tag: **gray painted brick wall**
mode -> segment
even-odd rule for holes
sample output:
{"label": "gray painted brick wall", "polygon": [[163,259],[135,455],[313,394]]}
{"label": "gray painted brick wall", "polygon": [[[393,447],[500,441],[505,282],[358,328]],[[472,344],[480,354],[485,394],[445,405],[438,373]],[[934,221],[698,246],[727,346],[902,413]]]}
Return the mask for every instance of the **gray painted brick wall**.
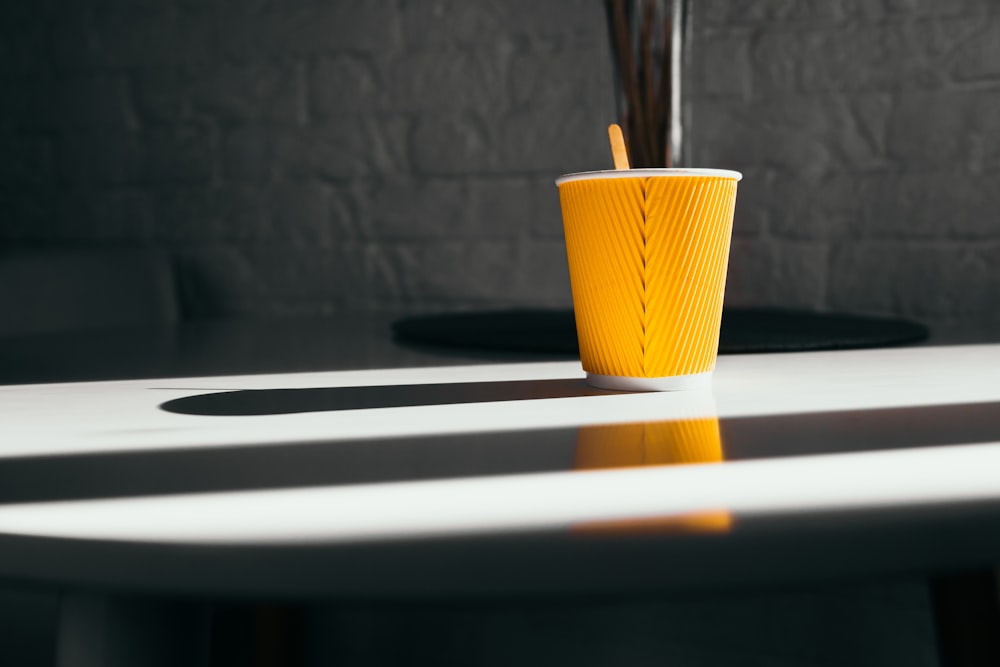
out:
{"label": "gray painted brick wall", "polygon": [[765,303],[905,315],[935,322],[1000,322],[1000,4],[989,0],[756,0],[704,0],[695,3],[689,92],[690,146],[694,162],[731,166],[746,172],[739,197],[727,301],[741,304]]}
{"label": "gray painted brick wall", "polygon": [[[613,117],[613,93],[602,6],[595,0],[286,0],[53,0],[3,4],[0,21],[0,243],[16,245],[135,244],[167,247],[177,259],[190,315],[330,313],[354,309],[452,308],[570,303],[554,177],[560,173],[608,166],[604,127]],[[727,300],[736,305],[779,305],[907,315],[927,320],[978,323],[997,318],[1000,281],[1000,8],[994,0],[694,0],[687,89],[689,164],[738,168],[747,174],[740,191]]]}

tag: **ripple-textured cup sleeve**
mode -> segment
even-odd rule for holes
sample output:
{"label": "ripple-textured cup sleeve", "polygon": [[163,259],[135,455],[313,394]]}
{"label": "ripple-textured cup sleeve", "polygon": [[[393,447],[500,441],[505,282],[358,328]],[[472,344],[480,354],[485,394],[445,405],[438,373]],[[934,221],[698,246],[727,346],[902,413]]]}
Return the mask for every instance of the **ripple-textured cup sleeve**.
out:
{"label": "ripple-textured cup sleeve", "polygon": [[582,363],[587,373],[640,378],[661,378],[706,373],[715,369],[737,184],[737,179],[702,175],[675,175],[628,178],[598,178],[567,181],[559,186],[574,305]]}

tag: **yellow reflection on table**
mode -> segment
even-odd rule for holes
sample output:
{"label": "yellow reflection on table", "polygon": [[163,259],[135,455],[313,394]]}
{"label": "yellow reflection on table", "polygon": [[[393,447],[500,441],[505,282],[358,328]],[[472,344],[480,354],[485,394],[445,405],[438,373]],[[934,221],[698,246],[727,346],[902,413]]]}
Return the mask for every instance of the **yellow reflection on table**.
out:
{"label": "yellow reflection on table", "polygon": [[[713,416],[691,419],[637,423],[613,424],[582,427],[578,430],[574,466],[578,470],[586,470],[631,467],[718,463],[724,460],[722,443],[718,419]],[[732,522],[730,513],[721,509],[676,515],[589,522],[575,526],[578,530],[590,533],[718,532],[730,530]]]}

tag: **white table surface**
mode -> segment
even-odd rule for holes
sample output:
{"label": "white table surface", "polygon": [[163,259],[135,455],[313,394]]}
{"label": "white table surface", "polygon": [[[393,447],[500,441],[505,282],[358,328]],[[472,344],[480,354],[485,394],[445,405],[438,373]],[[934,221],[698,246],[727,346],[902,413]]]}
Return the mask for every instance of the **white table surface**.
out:
{"label": "white table surface", "polygon": [[[205,545],[331,545],[468,535],[498,535],[521,531],[565,530],[584,522],[671,516],[720,508],[743,517],[1000,500],[1000,441],[965,444],[960,441],[936,446],[733,461],[729,463],[590,471],[565,471],[253,490],[13,503],[0,505],[0,532],[8,535],[130,544]],[[1000,403],[1000,344],[721,357],[712,392],[614,394],[486,403],[394,407],[241,417],[174,414],[158,407],[165,401],[205,393],[254,389],[384,386],[454,383],[496,383],[531,380],[578,380],[584,376],[578,362],[487,364],[283,374],[0,386],[0,456],[3,460],[34,459],[55,461],[62,457],[319,442],[366,441],[375,449],[386,439],[417,436],[509,434],[510,439],[585,425],[670,420],[709,416],[728,418],[937,406]]]}

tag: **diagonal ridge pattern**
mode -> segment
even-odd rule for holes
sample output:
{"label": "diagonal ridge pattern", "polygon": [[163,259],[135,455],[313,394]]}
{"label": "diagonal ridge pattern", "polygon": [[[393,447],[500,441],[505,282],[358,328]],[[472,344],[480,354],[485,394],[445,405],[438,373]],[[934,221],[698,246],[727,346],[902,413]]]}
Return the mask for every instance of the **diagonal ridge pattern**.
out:
{"label": "diagonal ridge pattern", "polygon": [[590,373],[636,377],[664,377],[713,371],[717,350],[737,182],[730,178],[698,176],[670,176],[582,180],[560,185],[567,250],[583,367]]}

